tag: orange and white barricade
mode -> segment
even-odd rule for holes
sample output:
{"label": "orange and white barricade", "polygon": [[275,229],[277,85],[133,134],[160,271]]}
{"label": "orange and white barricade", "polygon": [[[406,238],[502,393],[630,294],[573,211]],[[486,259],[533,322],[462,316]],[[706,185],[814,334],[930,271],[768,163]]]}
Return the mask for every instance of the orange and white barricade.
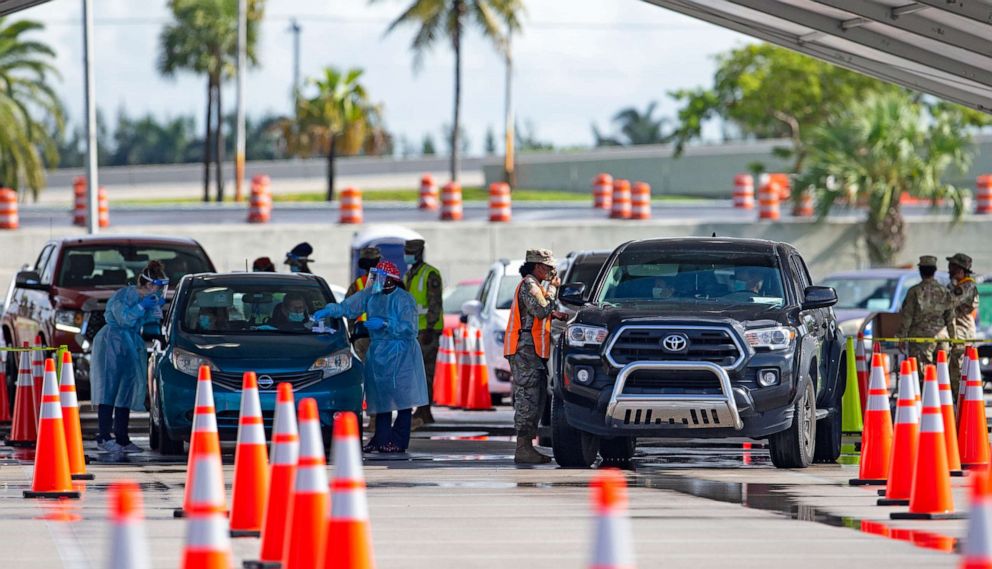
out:
{"label": "orange and white barricade", "polygon": [[433,177],[429,174],[424,174],[421,179],[418,204],[418,209],[433,211],[438,209],[438,199],[439,195],[437,186]]}
{"label": "orange and white barricade", "polygon": [[759,219],[772,221],[780,219],[780,206],[781,192],[778,183],[769,176],[763,175],[761,178],[761,184],[759,190]]}
{"label": "orange and white barricade", "polygon": [[744,173],[739,173],[734,176],[734,186],[732,195],[734,208],[739,209],[752,210],[754,207],[755,196],[754,185],[754,179],[752,175]]}
{"label": "orange and white barricade", "polygon": [[594,179],[592,184],[593,200],[593,206],[595,209],[610,210],[612,205],[613,181],[612,176],[606,173],[600,173]]}
{"label": "orange and white barricade", "polygon": [[975,214],[992,214],[992,175],[988,174],[984,174],[977,177],[976,184],[976,201]]}
{"label": "orange and white barricade", "polygon": [[463,210],[462,189],[460,183],[452,181],[443,186],[441,194],[441,206],[440,219],[444,221],[457,221],[463,219]]}
{"label": "orange and white barricade", "polygon": [[16,192],[12,189],[0,187],[0,229],[17,229],[19,226],[19,218],[17,198]]}
{"label": "orange and white barricade", "polygon": [[650,185],[641,181],[634,183],[631,189],[631,212],[630,219],[641,220],[651,219],[651,189]]}
{"label": "orange and white barricade", "polygon": [[812,188],[808,188],[798,196],[793,208],[793,217],[812,217],[814,214],[814,204]]}
{"label": "orange and white barricade", "polygon": [[340,194],[340,205],[339,222],[342,224],[358,224],[363,223],[363,206],[361,189],[350,186],[343,189]]}
{"label": "orange and white barricade", "polygon": [[109,207],[109,199],[107,191],[102,186],[98,190],[98,223],[100,228],[105,228],[110,226]]}
{"label": "orange and white barricade", "polygon": [[631,186],[629,181],[624,179],[615,179],[613,183],[613,189],[610,219],[630,219],[631,215]]}
{"label": "orange and white barricade", "polygon": [[87,184],[86,178],[80,176],[73,179],[73,193],[74,197],[73,214],[73,225],[85,227],[88,215]]}
{"label": "orange and white barricade", "polygon": [[271,182],[269,177],[265,175],[257,175],[252,178],[251,184],[248,219],[248,223],[268,223],[271,219],[272,204],[271,189]]}
{"label": "orange and white barricade", "polygon": [[507,222],[511,221],[511,211],[512,211],[510,186],[502,182],[495,182],[489,185],[489,222]]}

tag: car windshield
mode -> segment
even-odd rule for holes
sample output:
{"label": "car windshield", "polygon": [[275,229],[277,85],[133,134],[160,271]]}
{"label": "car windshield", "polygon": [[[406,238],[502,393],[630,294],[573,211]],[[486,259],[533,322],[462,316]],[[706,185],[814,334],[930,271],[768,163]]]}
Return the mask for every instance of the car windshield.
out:
{"label": "car windshield", "polygon": [[628,306],[642,304],[708,304],[731,305],[762,304],[771,307],[781,307],[786,302],[780,269],[774,256],[735,253],[665,252],[637,251],[623,252],[606,271],[597,296],[597,303],[614,306]]}
{"label": "car windshield", "polygon": [[496,309],[501,309],[508,310],[512,307],[513,297],[517,287],[523,279],[519,274],[507,274],[501,279],[496,301]]}
{"label": "car windshield", "polygon": [[94,288],[120,288],[134,281],[136,277],[150,261],[156,260],[164,263],[166,275],[172,284],[177,284],[184,275],[212,271],[210,264],[200,249],[193,247],[155,245],[151,246],[140,246],[121,244],[66,248],[56,286],[67,287]]}
{"label": "car windshield", "polygon": [[456,314],[461,312],[462,305],[466,302],[475,298],[479,288],[479,284],[459,284],[445,291],[443,298],[443,311],[447,314]]}
{"label": "car windshield", "polygon": [[[315,283],[311,285],[295,285],[273,284],[240,284],[221,286],[209,285],[193,289],[183,310],[181,325],[183,330],[190,333],[211,335],[228,334],[281,333],[311,334],[313,323],[308,321],[311,315],[331,301],[331,296]],[[333,329],[337,331],[339,324],[338,319],[331,319]]]}
{"label": "car windshield", "polygon": [[[840,309],[859,309],[888,311],[893,304],[893,298],[898,290],[899,278],[871,277],[854,278],[846,277],[829,277],[823,281],[822,285],[834,288],[837,292],[838,302],[834,307]],[[906,282],[907,287],[916,283]],[[919,281],[918,277],[914,280]]]}

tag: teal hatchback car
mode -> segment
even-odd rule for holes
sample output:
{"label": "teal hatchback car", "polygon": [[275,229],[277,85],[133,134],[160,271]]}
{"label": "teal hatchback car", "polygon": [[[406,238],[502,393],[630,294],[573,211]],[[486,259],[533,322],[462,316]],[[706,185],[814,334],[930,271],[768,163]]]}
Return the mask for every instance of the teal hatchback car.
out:
{"label": "teal hatchback car", "polygon": [[363,396],[363,365],[353,353],[343,319],[315,328],[308,315],[336,299],[324,279],[308,274],[257,273],[245,273],[188,275],[181,280],[163,324],[163,336],[155,340],[149,365],[150,447],[166,455],[182,454],[191,432],[198,369],[202,364],[211,367],[218,430],[222,440],[236,439],[243,372],[256,372],[266,432],[270,432],[278,382],[289,382],[293,387],[297,400],[307,397],[316,398],[326,442],[329,438],[334,413],[340,411],[361,412]]}

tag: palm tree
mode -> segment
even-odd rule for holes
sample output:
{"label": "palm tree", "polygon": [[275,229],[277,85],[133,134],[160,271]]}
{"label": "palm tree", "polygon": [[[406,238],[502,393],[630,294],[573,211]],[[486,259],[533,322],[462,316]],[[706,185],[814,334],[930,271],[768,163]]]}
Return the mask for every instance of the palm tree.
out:
{"label": "palm tree", "polygon": [[29,32],[41,30],[45,27],[40,23],[28,20],[11,22],[0,16],[0,126],[0,187],[20,188],[22,184],[32,191],[33,197],[36,201],[45,181],[45,166],[58,165],[58,143],[64,127],[64,116],[57,96],[48,81],[49,76],[59,77],[53,63],[56,54],[47,44],[23,37]]}
{"label": "palm tree", "polygon": [[670,123],[669,119],[663,117],[655,118],[654,114],[658,104],[653,101],[646,106],[644,113],[633,107],[624,108],[614,115],[612,121],[618,128],[620,136],[613,136],[603,135],[594,124],[593,131],[597,146],[609,146],[655,144],[660,144],[671,141],[673,137],[672,133],[665,133],[666,128]]}
{"label": "palm tree", "polygon": [[[204,172],[204,201],[209,201],[210,165],[210,154],[213,150],[216,165],[216,201],[223,201],[224,190],[222,170],[223,152],[223,110],[221,98],[221,84],[224,79],[234,75],[237,55],[237,0],[168,0],[174,21],[165,27],[160,35],[159,72],[169,78],[182,70],[207,75],[207,101],[203,158]],[[248,0],[247,53],[249,65],[254,66],[258,63],[256,49],[259,32],[259,24],[263,16],[265,0]]]}
{"label": "palm tree", "polygon": [[453,119],[450,131],[450,177],[456,182],[460,168],[461,96],[462,62],[462,42],[467,25],[472,21],[479,27],[485,37],[494,43],[499,52],[505,52],[506,37],[501,28],[517,31],[521,28],[519,16],[523,13],[523,0],[414,0],[409,6],[388,28],[388,33],[403,25],[414,25],[418,28],[411,45],[415,57],[414,64],[417,69],[425,52],[432,48],[435,42],[443,37],[450,41],[454,54],[454,100]]}
{"label": "palm tree", "polygon": [[906,226],[900,207],[900,197],[904,194],[930,200],[935,205],[940,200],[950,201],[956,220],[963,212],[962,190],[940,180],[949,168],[965,171],[971,159],[971,137],[965,116],[955,107],[939,106],[927,107],[902,91],[874,95],[852,104],[811,133],[807,166],[795,185],[800,188],[812,188],[817,195],[820,217],[825,216],[837,200],[848,199],[853,204],[863,204],[868,206],[864,229],[870,260],[877,265],[890,264],[905,244]]}

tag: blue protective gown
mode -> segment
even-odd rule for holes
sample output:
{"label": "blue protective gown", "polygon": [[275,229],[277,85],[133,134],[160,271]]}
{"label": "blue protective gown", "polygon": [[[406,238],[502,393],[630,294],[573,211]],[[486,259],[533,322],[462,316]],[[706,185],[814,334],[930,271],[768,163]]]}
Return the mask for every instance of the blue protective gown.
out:
{"label": "blue protective gown", "polygon": [[144,324],[160,319],[160,311],[153,309],[145,310],[139,303],[142,297],[134,285],[116,291],[108,301],[105,313],[106,325],[95,335],[91,359],[91,380],[92,400],[94,404],[112,405],[116,407],[127,407],[134,411],[144,411],[147,388],[147,355],[145,343],[141,336],[141,331]]}
{"label": "blue protective gown", "polygon": [[371,288],[366,288],[337,304],[327,305],[333,316],[354,319],[366,312],[369,319],[376,317],[384,319],[387,326],[383,329],[369,331],[371,340],[365,361],[365,396],[369,414],[376,414],[418,407],[428,404],[427,385],[422,353],[417,337],[418,331],[418,316],[416,303],[409,293],[399,288],[388,294],[371,292]]}

